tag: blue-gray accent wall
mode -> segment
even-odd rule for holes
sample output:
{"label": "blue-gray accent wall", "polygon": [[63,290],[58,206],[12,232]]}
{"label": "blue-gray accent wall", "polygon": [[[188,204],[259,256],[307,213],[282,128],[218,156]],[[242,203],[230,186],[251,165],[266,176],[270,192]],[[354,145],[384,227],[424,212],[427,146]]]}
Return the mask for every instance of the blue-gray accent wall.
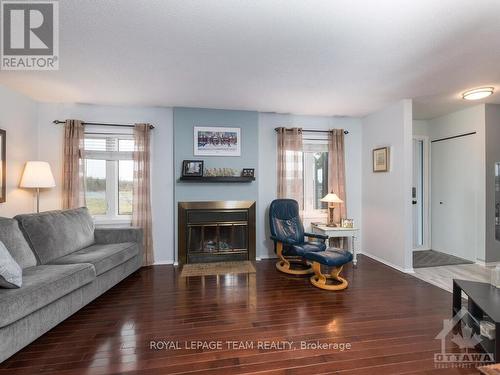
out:
{"label": "blue-gray accent wall", "polygon": [[[258,164],[259,112],[249,111],[223,110],[178,107],[173,110],[174,137],[175,192],[174,196],[175,210],[175,233],[176,237],[175,246],[177,251],[177,210],[178,202],[191,201],[244,200],[257,201],[259,191],[257,181],[250,183],[206,183],[184,182],[178,181],[182,173],[182,160],[203,160],[205,168],[233,168],[237,169],[250,168],[255,168],[257,180],[259,177]],[[206,157],[194,156],[194,126],[236,127],[241,129],[241,157]]]}

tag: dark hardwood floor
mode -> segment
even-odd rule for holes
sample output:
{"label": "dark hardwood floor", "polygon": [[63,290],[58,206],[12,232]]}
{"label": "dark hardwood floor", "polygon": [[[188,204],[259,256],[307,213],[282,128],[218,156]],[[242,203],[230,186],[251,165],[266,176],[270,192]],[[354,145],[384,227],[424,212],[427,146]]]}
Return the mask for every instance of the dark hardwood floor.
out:
{"label": "dark hardwood floor", "polygon": [[[194,373],[205,374],[368,374],[455,374],[476,373],[476,369],[435,369],[434,354],[440,351],[440,341],[434,339],[443,327],[443,319],[449,319],[452,306],[452,295],[411,276],[401,273],[361,255],[357,269],[347,266],[344,273],[350,283],[349,289],[341,292],[329,292],[312,287],[307,277],[289,276],[276,272],[273,261],[256,262],[257,274],[180,278],[178,269],[171,266],[157,266],[142,269],[0,365],[0,374],[168,374]],[[185,341],[219,341],[224,344],[221,350],[185,349]],[[325,350],[320,348],[300,349],[301,342],[312,344],[317,342],[334,344],[349,343],[352,347],[343,351],[334,347]],[[151,341],[177,341],[181,348],[177,350],[150,350]],[[255,344],[253,349],[227,349],[227,342],[241,340]],[[263,342],[294,341],[292,348],[262,348]],[[451,343],[448,350],[459,350]]]}

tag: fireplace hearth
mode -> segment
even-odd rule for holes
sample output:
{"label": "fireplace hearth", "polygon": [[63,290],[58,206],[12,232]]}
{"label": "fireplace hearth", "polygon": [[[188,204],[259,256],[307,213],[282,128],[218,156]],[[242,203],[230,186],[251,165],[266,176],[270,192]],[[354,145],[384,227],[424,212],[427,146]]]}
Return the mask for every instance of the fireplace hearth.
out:
{"label": "fireplace hearth", "polygon": [[212,201],[210,202],[179,202],[178,207],[178,244],[179,264],[226,261],[255,260],[255,201]]}

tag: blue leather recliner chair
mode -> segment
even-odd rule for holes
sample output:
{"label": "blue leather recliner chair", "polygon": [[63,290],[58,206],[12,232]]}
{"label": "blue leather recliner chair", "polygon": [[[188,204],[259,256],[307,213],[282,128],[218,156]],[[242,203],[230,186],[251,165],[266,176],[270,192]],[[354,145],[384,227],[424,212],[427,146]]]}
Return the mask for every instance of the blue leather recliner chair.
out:
{"label": "blue leather recliner chair", "polygon": [[[297,275],[314,274],[310,279],[312,285],[322,289],[333,291],[339,291],[348,287],[348,281],[339,275],[345,265],[353,260],[353,256],[349,251],[332,248],[327,249],[325,242],[329,236],[305,232],[299,213],[299,207],[297,201],[290,199],[280,199],[272,201],[269,211],[271,238],[275,244],[275,250],[279,258],[276,266],[279,271],[289,274]],[[323,274],[322,267],[330,269],[329,274]],[[308,241],[304,240],[308,236]]]}
{"label": "blue leather recliner chair", "polygon": [[313,273],[313,270],[305,258],[306,253],[313,252],[321,252],[325,251],[327,247],[325,243],[329,236],[305,232],[299,213],[299,206],[296,200],[290,199],[277,199],[272,202],[269,209],[269,215],[271,234],[271,238],[275,244],[275,250],[280,260],[276,264],[277,269],[282,272],[295,275],[304,275]]}

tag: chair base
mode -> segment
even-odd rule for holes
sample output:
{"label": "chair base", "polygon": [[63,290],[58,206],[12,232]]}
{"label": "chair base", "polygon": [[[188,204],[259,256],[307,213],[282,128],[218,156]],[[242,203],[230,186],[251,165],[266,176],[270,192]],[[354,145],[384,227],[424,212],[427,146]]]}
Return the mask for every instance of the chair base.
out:
{"label": "chair base", "polygon": [[[340,276],[343,266],[335,267],[330,271],[330,275],[326,275],[321,272],[321,264],[317,262],[313,262],[312,267],[315,275],[310,278],[311,283],[316,287],[321,289],[333,291],[345,290],[348,286],[348,281]],[[340,283],[327,283],[330,281],[338,282]]]}
{"label": "chair base", "polygon": [[[281,272],[288,274],[295,275],[308,275],[313,273],[313,270],[307,262],[306,260],[299,257],[295,257],[295,259],[287,259],[283,254],[283,245],[281,242],[277,242],[276,247],[277,245],[277,253],[279,260],[276,264],[276,268]],[[292,268],[292,264],[299,264],[308,268],[296,269]]]}
{"label": "chair base", "polygon": [[[283,258],[276,263],[276,267],[279,271],[287,274],[296,275],[308,275],[314,273],[313,269],[305,262],[299,261],[290,261],[286,259]],[[298,269],[296,268],[292,268],[292,264],[297,264],[306,265],[309,267],[307,268]]]}

